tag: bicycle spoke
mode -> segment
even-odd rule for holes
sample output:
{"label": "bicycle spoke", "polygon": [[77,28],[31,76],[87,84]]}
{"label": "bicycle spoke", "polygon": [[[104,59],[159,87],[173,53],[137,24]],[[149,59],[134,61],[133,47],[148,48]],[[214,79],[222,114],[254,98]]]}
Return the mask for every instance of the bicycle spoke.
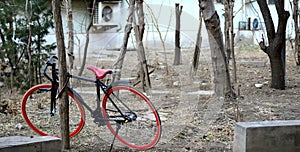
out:
{"label": "bicycle spoke", "polygon": [[103,103],[103,107],[105,112],[104,116],[108,118],[113,118],[120,115],[119,110],[113,105],[115,105],[122,111],[125,116],[127,121],[124,119],[123,123],[111,121],[107,122],[108,127],[115,135],[115,129],[117,124],[120,123],[121,127],[116,137],[122,142],[128,146],[139,149],[147,149],[155,145],[159,139],[161,132],[160,120],[158,115],[155,109],[149,100],[144,95],[132,88],[123,86],[115,86],[109,93],[109,97],[104,98]]}
{"label": "bicycle spoke", "polygon": [[[48,88],[52,86],[47,84],[43,84],[32,88],[25,94],[22,103],[22,114],[25,120],[32,129],[39,134],[42,135],[61,136],[60,129],[60,122],[59,105],[57,102],[56,108],[56,112],[54,112],[52,116],[50,113],[50,104],[51,100],[50,97],[51,92]],[[82,107],[78,105],[78,103],[73,99],[77,99],[69,92],[69,116],[70,132],[73,136],[79,132],[82,128],[84,123],[84,112]]]}

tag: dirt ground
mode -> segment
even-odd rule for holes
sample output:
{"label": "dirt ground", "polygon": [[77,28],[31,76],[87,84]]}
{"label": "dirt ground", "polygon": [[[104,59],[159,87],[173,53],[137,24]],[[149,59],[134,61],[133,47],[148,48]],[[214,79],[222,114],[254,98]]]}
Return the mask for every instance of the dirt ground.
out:
{"label": "dirt ground", "polygon": [[[293,53],[288,46],[287,48],[286,77],[286,90],[280,90],[271,89],[270,84],[271,78],[269,61],[266,54],[259,50],[258,46],[240,46],[236,48],[237,72],[237,82],[234,84],[238,99],[234,101],[216,102],[219,101],[208,92],[212,90],[211,79],[211,72],[209,50],[203,50],[198,71],[196,75],[192,77],[189,76],[193,51],[191,50],[183,50],[182,55],[182,65],[177,66],[173,66],[173,51],[147,52],[148,61],[151,65],[155,65],[155,70],[151,76],[152,90],[161,91],[168,91],[164,94],[158,94],[153,91],[151,95],[154,103],[163,120],[163,135],[161,141],[153,148],[148,151],[232,151],[234,131],[235,124],[239,121],[260,121],[283,120],[291,120],[300,119],[300,110],[298,101],[300,88],[299,82],[300,82],[299,68],[295,64]],[[1,103],[8,103],[8,108],[3,110],[8,114],[0,113],[1,118],[0,129],[0,137],[16,135],[29,136],[35,135],[26,124],[21,115],[20,105],[22,94],[14,88],[12,94],[9,88],[1,87]],[[87,124],[80,134],[73,138],[71,143],[72,151],[109,151],[110,141],[98,135],[91,124]],[[88,64],[110,68],[118,53],[109,51],[104,53],[94,52],[89,57]],[[123,77],[127,78],[136,76],[136,72],[135,68],[137,64],[136,59],[136,53],[132,50],[126,56]],[[135,151],[128,148],[116,145],[113,151]],[[256,82],[264,85],[261,89],[255,87]],[[84,75],[91,75],[87,70]],[[207,94],[199,93],[204,90]]]}

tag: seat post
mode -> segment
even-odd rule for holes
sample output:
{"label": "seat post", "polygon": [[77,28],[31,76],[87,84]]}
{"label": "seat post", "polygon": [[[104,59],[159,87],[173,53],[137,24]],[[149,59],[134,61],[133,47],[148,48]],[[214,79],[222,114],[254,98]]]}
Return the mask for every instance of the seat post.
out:
{"label": "seat post", "polygon": [[101,89],[99,88],[102,86],[98,85],[102,83],[100,81],[96,76],[96,82],[95,86],[96,84],[97,98],[97,108],[100,108],[101,95],[100,94]]}

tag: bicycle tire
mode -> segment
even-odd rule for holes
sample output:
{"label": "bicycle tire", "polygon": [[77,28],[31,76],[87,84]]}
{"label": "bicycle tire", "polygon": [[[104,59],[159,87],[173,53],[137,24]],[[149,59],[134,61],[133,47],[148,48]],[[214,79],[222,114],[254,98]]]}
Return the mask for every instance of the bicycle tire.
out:
{"label": "bicycle tire", "polygon": [[[22,115],[25,121],[31,129],[41,136],[52,136],[60,138],[60,118],[58,102],[57,103],[57,112],[52,117],[50,114],[51,88],[51,84],[39,84],[29,89],[23,96],[21,105]],[[80,102],[83,99],[76,92],[69,88],[68,90],[69,102],[69,112],[70,137],[73,137],[79,133],[82,129],[85,123],[85,114],[84,109]]]}
{"label": "bicycle tire", "polygon": [[[161,134],[161,123],[159,115],[157,111],[151,102],[144,94],[137,90],[129,86],[117,85],[110,88],[107,92],[103,99],[102,106],[103,110],[102,111],[104,119],[108,120],[111,118],[115,118],[120,117],[120,113],[115,109],[113,105],[110,101],[111,98],[114,102],[123,112],[128,113],[128,110],[114,97],[116,93],[119,99],[127,99],[123,101],[137,116],[137,119],[133,121],[121,124],[121,127],[116,136],[117,139],[127,146],[135,149],[144,150],[148,149],[156,145],[160,138]],[[113,135],[117,134],[116,133],[116,129],[117,121],[106,121],[107,126]]]}

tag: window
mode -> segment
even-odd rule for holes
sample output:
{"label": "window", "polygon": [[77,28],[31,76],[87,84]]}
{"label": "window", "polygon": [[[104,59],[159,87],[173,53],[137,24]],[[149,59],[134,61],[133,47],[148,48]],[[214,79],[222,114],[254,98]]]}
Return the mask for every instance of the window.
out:
{"label": "window", "polygon": [[268,0],[268,4],[275,4],[276,0]]}

